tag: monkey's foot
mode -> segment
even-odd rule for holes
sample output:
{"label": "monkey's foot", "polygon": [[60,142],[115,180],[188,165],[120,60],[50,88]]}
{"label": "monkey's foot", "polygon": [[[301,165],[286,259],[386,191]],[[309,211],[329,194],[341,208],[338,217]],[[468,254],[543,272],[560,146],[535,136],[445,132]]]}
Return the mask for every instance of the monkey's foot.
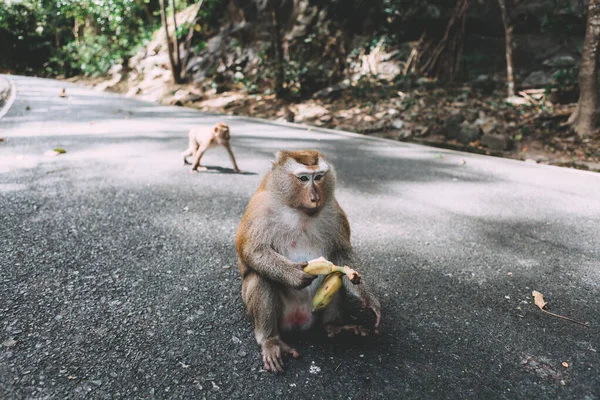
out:
{"label": "monkey's foot", "polygon": [[283,373],[283,357],[288,354],[292,355],[295,359],[299,356],[298,352],[283,342],[278,338],[272,338],[262,343],[262,356],[265,370],[277,373]]}
{"label": "monkey's foot", "polygon": [[192,173],[199,172],[207,171],[208,169],[207,167],[203,167],[199,166],[201,167],[192,168],[191,171]]}
{"label": "monkey's foot", "polygon": [[349,332],[362,336],[367,336],[367,330],[363,327],[359,325],[338,325],[330,324],[326,326],[328,337],[332,338],[342,332]]}

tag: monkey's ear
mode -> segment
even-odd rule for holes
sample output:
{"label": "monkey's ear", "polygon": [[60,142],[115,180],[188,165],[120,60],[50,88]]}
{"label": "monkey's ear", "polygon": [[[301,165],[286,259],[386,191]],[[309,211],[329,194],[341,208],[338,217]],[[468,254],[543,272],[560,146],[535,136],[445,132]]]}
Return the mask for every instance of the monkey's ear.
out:
{"label": "monkey's ear", "polygon": [[219,125],[215,125],[214,129],[213,130],[216,134],[219,130]]}
{"label": "monkey's ear", "polygon": [[272,169],[275,169],[276,166],[281,164],[285,157],[285,155],[283,151],[281,149],[274,154],[275,156],[275,160],[271,162],[272,166]]}
{"label": "monkey's ear", "polygon": [[284,151],[280,150],[275,153],[275,163],[280,164],[287,156],[287,155]]}

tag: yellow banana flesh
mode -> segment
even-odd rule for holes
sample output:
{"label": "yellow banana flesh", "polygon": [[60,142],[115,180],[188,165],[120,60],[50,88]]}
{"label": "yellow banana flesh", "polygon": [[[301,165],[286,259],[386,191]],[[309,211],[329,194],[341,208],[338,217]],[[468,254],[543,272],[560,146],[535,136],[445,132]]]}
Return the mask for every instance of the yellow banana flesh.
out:
{"label": "yellow banana flesh", "polygon": [[360,274],[356,271],[352,269],[347,266],[342,267],[334,265],[333,263],[327,260],[323,257],[309,261],[307,266],[302,270],[306,273],[312,275],[326,275],[330,274],[334,272],[339,272],[346,275],[350,281],[354,284],[360,283],[361,278]]}
{"label": "yellow banana flesh", "polygon": [[322,257],[321,258],[309,261],[307,266],[303,269],[305,273],[313,275],[326,275],[331,273],[335,271],[344,272],[342,267],[335,266],[332,262],[328,261]]}
{"label": "yellow banana flesh", "polygon": [[324,280],[321,285],[317,290],[313,298],[312,303],[312,313],[321,310],[327,306],[331,301],[336,293],[342,286],[342,278],[344,274],[343,272],[336,271],[329,274]]}

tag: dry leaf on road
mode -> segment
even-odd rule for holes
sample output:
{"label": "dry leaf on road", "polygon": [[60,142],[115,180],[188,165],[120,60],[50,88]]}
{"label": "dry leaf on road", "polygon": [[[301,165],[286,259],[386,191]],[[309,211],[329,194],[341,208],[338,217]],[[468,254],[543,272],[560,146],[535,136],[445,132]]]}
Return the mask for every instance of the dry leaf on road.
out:
{"label": "dry leaf on road", "polygon": [[544,300],[544,298],[543,294],[539,292],[534,290],[533,292],[532,290],[532,296],[534,297],[534,301],[535,305],[539,307],[544,313],[563,319],[579,324],[579,325],[588,326],[588,324],[560,315],[550,312],[544,309],[548,303]]}
{"label": "dry leaf on road", "polygon": [[539,292],[534,290],[532,293],[532,295],[534,298],[534,302],[536,306],[543,310],[547,303],[544,299],[543,294]]}

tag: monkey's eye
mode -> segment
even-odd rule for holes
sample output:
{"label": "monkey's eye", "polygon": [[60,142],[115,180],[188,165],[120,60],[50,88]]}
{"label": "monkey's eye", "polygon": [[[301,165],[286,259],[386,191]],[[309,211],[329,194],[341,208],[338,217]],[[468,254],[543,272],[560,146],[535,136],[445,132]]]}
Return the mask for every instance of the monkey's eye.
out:
{"label": "monkey's eye", "polygon": [[322,179],[323,175],[316,175],[314,179],[316,181],[318,181]]}
{"label": "monkey's eye", "polygon": [[297,178],[303,182],[306,182],[310,179],[306,176],[301,176]]}

